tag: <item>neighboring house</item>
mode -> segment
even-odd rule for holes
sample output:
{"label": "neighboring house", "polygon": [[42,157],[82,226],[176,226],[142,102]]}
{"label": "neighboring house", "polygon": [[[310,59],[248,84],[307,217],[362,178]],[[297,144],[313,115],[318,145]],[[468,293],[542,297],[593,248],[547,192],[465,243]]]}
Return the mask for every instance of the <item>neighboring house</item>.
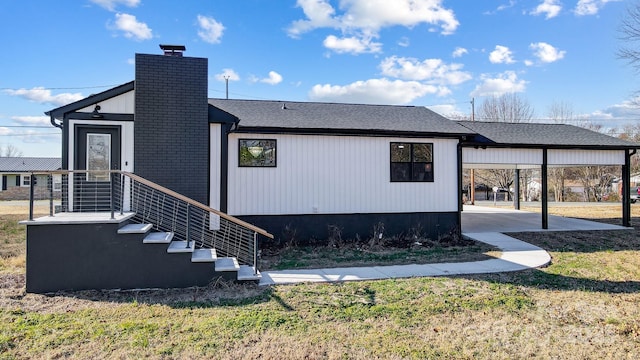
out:
{"label": "neighboring house", "polygon": [[[425,237],[459,236],[461,227],[463,167],[517,169],[536,167],[542,169],[544,190],[546,166],[592,164],[620,165],[628,173],[628,161],[635,144],[568,125],[453,122],[424,107],[253,100],[207,99],[208,59],[182,56],[183,47],[165,47],[165,56],[136,54],[136,80],[48,112],[53,125],[62,129],[62,168],[75,172],[94,171],[82,177],[80,185],[71,182],[65,186],[69,193],[62,208],[78,212],[76,192],[83,185],[110,181],[108,176],[93,176],[110,169],[122,171],[123,183],[107,186],[108,194],[122,193],[108,204],[120,206],[124,217],[108,220],[119,224],[108,228],[98,224],[61,227],[53,220],[28,222],[31,245],[27,254],[27,291],[52,291],[62,288],[156,287],[201,285],[211,274],[191,278],[142,257],[145,251],[136,247],[136,258],[115,246],[76,250],[89,246],[87,242],[68,242],[65,250],[50,239],[52,232],[62,239],[83,238],[80,234],[102,234],[105,243],[131,244],[114,231],[136,223],[149,222],[149,226],[180,237],[194,255],[201,250],[235,255],[223,247],[233,245],[223,222],[227,220],[251,229],[254,238],[260,234],[282,239],[327,238],[329,226],[340,229],[343,238],[370,237],[375,226],[384,226],[384,235],[399,235],[418,228]],[[177,203],[166,209],[165,196],[188,203],[186,217],[195,206],[205,212],[197,227],[188,219],[184,233],[163,229],[167,217],[180,218]],[[249,241],[242,251],[255,255],[256,242]],[[255,262],[232,255],[255,271]],[[138,182],[151,188],[139,197]],[[225,244],[222,248],[206,238],[213,237]],[[131,273],[145,273],[134,280],[129,279]],[[200,238],[189,243],[196,229]],[[546,214],[543,210],[542,224],[545,228]],[[56,252],[66,261],[57,261]],[[107,280],[102,273],[112,271]]]}
{"label": "neighboring house", "polygon": [[[61,158],[23,157],[0,157],[0,191],[6,191],[15,188],[29,188],[31,183],[31,173],[36,172],[57,170],[61,168]],[[46,176],[42,175],[38,175],[36,181],[46,184],[48,180]],[[60,184],[60,181],[54,183]]]}

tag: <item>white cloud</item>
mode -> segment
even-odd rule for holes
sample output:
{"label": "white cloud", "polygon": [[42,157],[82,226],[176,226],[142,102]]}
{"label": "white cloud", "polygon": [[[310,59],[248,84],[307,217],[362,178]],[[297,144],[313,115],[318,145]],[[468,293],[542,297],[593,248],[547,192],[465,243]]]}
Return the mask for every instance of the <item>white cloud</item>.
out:
{"label": "white cloud", "polygon": [[140,0],[89,0],[92,2],[110,11],[114,11],[115,8],[120,4],[129,7],[136,7],[140,4]]}
{"label": "white cloud", "polygon": [[201,15],[197,15],[197,19],[200,29],[198,32],[198,36],[204,41],[208,43],[213,44],[219,43],[225,29],[222,23],[216,21],[214,18]]}
{"label": "white cloud", "polygon": [[[341,30],[343,39],[361,38],[355,42],[367,44],[373,38],[378,38],[380,29],[389,27],[402,26],[410,28],[420,24],[426,24],[437,27],[439,32],[446,35],[454,33],[459,24],[453,11],[442,6],[442,0],[346,0],[340,1],[340,15],[328,0],[298,0],[296,5],[304,11],[306,19],[294,21],[287,31],[290,36],[296,38],[307,32],[320,28],[329,28]],[[337,50],[344,49],[340,45],[331,50]],[[335,35],[333,40],[339,39]],[[336,42],[329,41],[329,45]],[[372,43],[380,47],[381,44]],[[354,51],[347,51],[351,53],[357,53]]]}
{"label": "white cloud", "polygon": [[423,61],[413,58],[408,58],[392,56],[383,60],[379,65],[383,75],[408,80],[426,81],[430,83],[443,86],[448,85],[457,85],[469,80],[473,77],[470,74],[461,70],[464,66],[461,64],[446,64],[440,59],[426,59]]}
{"label": "white cloud", "polygon": [[487,11],[483,13],[486,15],[492,15],[498,12],[503,11],[507,9],[511,8],[515,5],[516,1],[514,0],[510,0],[508,4],[504,4],[500,5],[493,11]]}
{"label": "white cloud", "polygon": [[615,1],[621,1],[619,0],[579,0],[574,9],[574,13],[579,16],[592,15],[596,15],[607,3]]}
{"label": "white cloud", "polygon": [[389,80],[385,78],[380,79],[372,79],[364,81],[358,81],[344,86],[327,84],[314,86],[309,93],[310,99],[314,101],[324,101],[346,103],[389,104],[406,104],[418,98],[428,94],[440,94],[440,88],[436,86],[426,84],[416,81]]}
{"label": "white cloud", "polygon": [[489,58],[490,62],[495,64],[502,63],[510,64],[515,62],[512,57],[512,51],[507,47],[499,45],[496,45],[495,50],[490,53]]}
{"label": "white cloud", "polygon": [[636,98],[629,100],[623,101],[622,103],[616,104],[611,105],[604,109],[596,111],[591,114],[586,114],[579,117],[586,119],[590,118],[597,119],[628,119],[637,122],[637,119],[640,114],[640,108],[638,108],[638,101],[640,98],[636,97]]}
{"label": "white cloud", "polygon": [[465,48],[459,47],[455,47],[457,48],[453,51],[452,55],[454,58],[461,57],[465,54],[469,53],[467,52],[469,51]]}
{"label": "white cloud", "polygon": [[471,96],[499,96],[506,93],[513,93],[524,92],[526,88],[526,81],[518,79],[516,73],[512,71],[507,71],[495,77],[492,77],[486,74],[481,75],[482,83],[479,85],[472,91]]}
{"label": "white cloud", "polygon": [[216,80],[224,82],[227,78],[230,81],[239,81],[240,77],[234,70],[229,68],[224,68],[226,69],[223,69],[222,73],[216,74],[214,77]]}
{"label": "white cloud", "polygon": [[402,37],[397,43],[399,46],[404,47],[408,47],[410,45],[410,41],[409,38],[405,37]]}
{"label": "white cloud", "polygon": [[260,79],[259,81],[265,83],[272,85],[274,85],[278,84],[282,82],[283,78],[280,74],[274,71],[270,71],[267,78]]}
{"label": "white cloud", "polygon": [[19,123],[29,125],[50,125],[50,118],[46,116],[12,116],[11,119]]}
{"label": "white cloud", "polygon": [[302,34],[317,28],[322,28],[326,27],[331,28],[339,28],[340,24],[339,20],[334,19],[335,10],[326,0],[297,0],[297,6],[301,7],[307,18],[307,20],[297,20],[292,23],[288,30],[288,34],[293,37],[297,37]]}
{"label": "white cloud", "polygon": [[13,96],[18,96],[31,101],[44,104],[48,103],[57,106],[61,106],[83,99],[83,95],[79,93],[64,93],[56,95],[52,95],[51,90],[46,89],[43,87],[35,87],[31,89],[5,90],[6,93]]}
{"label": "white cloud", "polygon": [[534,43],[530,44],[530,49],[534,50],[534,56],[536,56],[541,62],[546,63],[551,63],[559,60],[564,58],[566,51],[561,51],[549,44],[544,42]]}
{"label": "white cloud", "polygon": [[531,13],[533,15],[539,15],[546,14],[545,18],[550,19],[557,16],[561,12],[562,7],[558,0],[545,0],[537,6]]}
{"label": "white cloud", "polygon": [[6,127],[0,127],[0,135],[8,135],[12,133],[13,131],[10,129]]}
{"label": "white cloud", "polygon": [[350,53],[354,54],[367,53],[377,53],[381,52],[382,43],[372,42],[370,38],[347,37],[343,38],[338,38],[334,35],[330,35],[322,42],[325,47],[338,53]]}
{"label": "white cloud", "polygon": [[152,30],[144,23],[137,20],[135,16],[129,14],[123,13],[117,13],[115,16],[115,29],[124,32],[124,36],[128,38],[132,38],[136,40],[147,40],[152,38]]}

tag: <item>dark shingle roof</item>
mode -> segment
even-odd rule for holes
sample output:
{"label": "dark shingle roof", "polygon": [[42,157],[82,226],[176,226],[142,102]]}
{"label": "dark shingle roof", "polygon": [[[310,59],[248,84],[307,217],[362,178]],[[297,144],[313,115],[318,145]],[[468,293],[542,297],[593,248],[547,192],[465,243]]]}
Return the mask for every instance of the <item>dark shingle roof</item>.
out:
{"label": "dark shingle roof", "polygon": [[13,173],[37,171],[49,171],[61,169],[61,158],[50,158],[28,157],[0,157],[0,172],[8,173],[7,172]]}
{"label": "dark shingle roof", "polygon": [[480,135],[480,139],[476,138],[476,141],[508,145],[526,145],[572,147],[600,147],[633,148],[640,147],[640,145],[580,127],[564,124],[519,123],[486,122],[458,121],[458,123]]}
{"label": "dark shingle roof", "polygon": [[247,100],[209,99],[209,104],[239,119],[238,129],[282,129],[291,130],[377,132],[387,132],[458,135],[472,134],[472,132],[456,123],[424,107],[408,106],[374,105],[331,103]]}

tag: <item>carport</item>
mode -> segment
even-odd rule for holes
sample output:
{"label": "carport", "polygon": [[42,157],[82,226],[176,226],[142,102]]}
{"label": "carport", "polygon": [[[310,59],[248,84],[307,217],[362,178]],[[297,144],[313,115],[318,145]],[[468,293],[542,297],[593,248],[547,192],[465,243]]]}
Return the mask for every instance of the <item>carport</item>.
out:
{"label": "carport", "polygon": [[[460,143],[460,170],[459,185],[462,189],[462,169],[514,169],[514,176],[519,177],[519,169],[540,169],[541,179],[541,229],[549,229],[548,200],[548,169],[552,167],[569,167],[602,165],[611,166],[621,166],[622,180],[622,226],[630,227],[630,158],[636,152],[637,144],[579,127],[563,124],[515,123],[461,121],[457,122],[477,134]],[[519,194],[518,181],[514,181],[514,193]],[[518,199],[514,207],[519,208]],[[464,210],[460,202],[460,211]]]}

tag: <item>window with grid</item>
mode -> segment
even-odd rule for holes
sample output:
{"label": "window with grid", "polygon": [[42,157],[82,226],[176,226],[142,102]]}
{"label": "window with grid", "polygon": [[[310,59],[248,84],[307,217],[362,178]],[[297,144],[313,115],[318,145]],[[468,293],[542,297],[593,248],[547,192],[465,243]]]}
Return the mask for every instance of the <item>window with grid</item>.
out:
{"label": "window with grid", "polygon": [[434,182],[433,163],[433,144],[429,143],[407,143],[391,142],[391,174],[390,178],[392,182]]}

